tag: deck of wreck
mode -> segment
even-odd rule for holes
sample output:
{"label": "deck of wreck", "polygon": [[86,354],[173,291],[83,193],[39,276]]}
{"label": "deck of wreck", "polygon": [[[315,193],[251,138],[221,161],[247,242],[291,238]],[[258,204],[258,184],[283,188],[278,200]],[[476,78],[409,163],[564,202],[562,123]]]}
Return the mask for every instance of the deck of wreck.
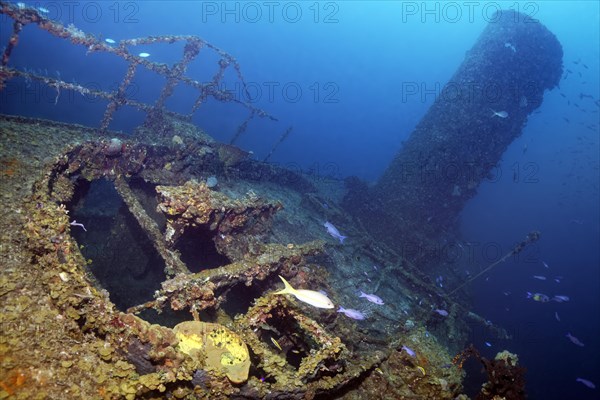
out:
{"label": "deck of wreck", "polygon": [[[137,397],[152,398],[169,393],[177,397],[303,398],[336,394],[341,398],[454,398],[460,393],[462,370],[446,367],[452,361],[446,346],[460,348],[466,339],[462,305],[448,300],[391,250],[379,246],[335,205],[343,190],[343,183],[323,178],[302,176],[242,157],[233,161],[233,149],[222,147],[190,125],[179,125],[176,138],[145,141],[151,133],[143,131],[123,141],[117,155],[108,151],[111,136],[99,136],[94,129],[40,120],[2,116],[0,127],[2,198],[2,266],[0,271],[3,330],[0,338],[2,358],[1,394],[18,398],[84,397],[88,398]],[[112,236],[99,245],[111,250],[111,241],[123,239],[129,230],[136,230],[152,243],[159,260],[147,268],[165,267],[156,291],[135,307],[113,300],[123,289],[136,298],[136,285],[149,284],[148,276],[122,260],[131,260],[131,254],[122,250],[113,254],[113,282],[93,273],[96,260],[85,257],[85,246],[92,246],[95,227],[91,222],[85,231],[72,223],[78,212],[83,222],[96,220],[78,205],[90,183],[101,180],[113,183],[132,217],[112,227]],[[194,319],[217,324],[242,341],[251,365],[242,378],[230,379],[226,366],[214,368],[205,352],[185,354],[181,345],[187,338],[174,334],[173,325]],[[320,311],[272,292],[281,287],[277,274],[287,277],[295,287],[325,289],[335,303],[360,309],[355,292],[369,280],[388,304],[372,309],[367,321],[354,321],[333,310]],[[225,262],[209,267],[186,264],[179,245],[185,236],[200,245],[211,241]],[[347,230],[351,239],[343,246],[325,234],[323,220],[332,220]],[[439,320],[430,312],[432,303],[447,305],[451,316]],[[204,181],[208,172],[219,177],[218,188],[208,188]],[[364,274],[373,264],[387,267],[370,278]],[[148,204],[159,205],[163,219],[154,216]],[[413,359],[401,346],[417,351]],[[167,233],[172,229],[179,233],[177,239]]]}

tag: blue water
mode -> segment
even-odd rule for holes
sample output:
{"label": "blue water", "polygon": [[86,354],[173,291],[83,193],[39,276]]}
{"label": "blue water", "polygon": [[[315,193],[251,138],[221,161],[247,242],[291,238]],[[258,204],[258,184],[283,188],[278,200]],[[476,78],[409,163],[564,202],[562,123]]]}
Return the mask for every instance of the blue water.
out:
{"label": "blue water", "polygon": [[[168,2],[24,2],[47,7],[50,17],[105,38],[120,39],[167,34],[196,34],[236,57],[253,96],[246,99],[230,74],[225,81],[238,98],[247,101],[277,117],[279,121],[253,120],[237,144],[263,159],[282,132],[292,125],[294,130],[270,160],[292,168],[341,178],[352,175],[373,183],[378,177],[435,99],[435,95],[456,70],[498,6],[496,2],[455,3],[390,2]],[[599,399],[599,392],[574,381],[578,376],[600,384],[600,251],[598,106],[580,92],[600,99],[599,4],[593,1],[557,2],[509,2],[501,4],[537,18],[555,34],[563,47],[565,68],[573,71],[552,92],[547,92],[539,113],[531,115],[523,134],[508,148],[499,166],[500,176],[484,183],[462,214],[461,227],[466,243],[474,252],[467,265],[471,273],[494,261],[534,229],[542,233],[540,241],[517,259],[506,261],[472,284],[475,311],[512,332],[514,339],[506,342],[474,330],[472,340],[490,356],[505,348],[519,354],[520,362],[528,368],[528,391],[530,399]],[[96,53],[85,56],[85,49],[69,45],[32,26],[26,26],[11,60],[11,66],[48,72],[67,80],[113,90],[125,72],[126,64],[118,58]],[[1,94],[1,112],[37,116],[98,126],[105,104],[63,92],[55,105],[56,92],[50,88],[10,84]],[[209,101],[193,119],[217,139],[228,143],[247,113],[242,109]],[[137,76],[131,89],[134,98],[152,103],[165,81],[149,72]],[[147,45],[135,50],[151,53],[150,60],[171,63],[181,55],[181,45]],[[191,65],[186,75],[208,80],[215,71],[216,57],[203,49],[198,61]],[[144,114],[126,108],[117,114],[111,128],[129,131],[143,121]],[[177,90],[167,106],[175,111],[188,112],[194,99],[189,91]],[[525,298],[526,291],[570,296],[569,303],[539,303]],[[0,43],[6,43],[10,25],[2,15]],[[564,336],[570,331],[586,345],[578,348]],[[532,275],[546,276],[543,282]],[[417,93],[406,91],[417,86]]]}

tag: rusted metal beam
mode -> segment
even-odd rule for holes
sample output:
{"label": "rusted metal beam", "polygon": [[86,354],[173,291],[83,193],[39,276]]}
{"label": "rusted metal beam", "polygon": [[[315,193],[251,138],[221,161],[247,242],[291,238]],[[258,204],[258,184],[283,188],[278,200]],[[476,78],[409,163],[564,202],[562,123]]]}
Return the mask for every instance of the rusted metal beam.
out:
{"label": "rusted metal beam", "polygon": [[147,214],[126,181],[123,177],[117,177],[114,182],[116,189],[132,214],[136,219],[157,251],[166,263],[165,274],[169,277],[179,274],[189,274],[190,272],[186,265],[179,258],[178,252],[169,248],[163,236],[154,220]]}

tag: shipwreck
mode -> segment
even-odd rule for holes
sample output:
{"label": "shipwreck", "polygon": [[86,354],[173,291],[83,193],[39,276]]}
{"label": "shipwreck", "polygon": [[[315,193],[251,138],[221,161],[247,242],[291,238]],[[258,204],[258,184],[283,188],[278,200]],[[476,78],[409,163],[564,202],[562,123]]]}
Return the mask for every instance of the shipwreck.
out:
{"label": "shipwreck", "polygon": [[[20,116],[0,115],[1,248],[0,295],[2,310],[0,393],[1,398],[154,398],[220,399],[401,398],[445,399],[464,398],[462,362],[469,355],[481,359],[492,381],[502,371],[503,382],[491,382],[481,390],[487,397],[523,398],[522,370],[512,355],[501,355],[493,361],[482,359],[474,348],[465,350],[469,328],[474,323],[504,338],[508,333],[471,311],[465,289],[447,292],[429,278],[435,264],[424,251],[415,256],[398,251],[393,238],[402,234],[425,248],[441,239],[458,235],[454,224],[461,209],[513,139],[518,136],[527,116],[541,104],[543,93],[558,83],[563,53],[556,38],[540,23],[527,23],[519,13],[507,12],[486,28],[449,85],[461,89],[494,85],[523,89],[500,94],[492,103],[476,89],[474,96],[442,99],[435,103],[381,179],[371,188],[353,178],[345,181],[298,173],[255,159],[234,144],[253,118],[276,119],[265,111],[235,99],[217,88],[226,70],[233,70],[243,85],[244,79],[235,57],[196,36],[162,36],[127,39],[112,45],[80,30],[48,19],[37,9],[1,1],[0,11],[14,26],[2,57],[0,89],[33,81],[56,91],[56,98],[68,90],[102,100],[107,106],[96,128]],[[91,53],[107,52],[129,63],[116,91],[103,91],[11,66],[11,55],[18,50],[21,29],[30,23]],[[209,97],[247,110],[248,115],[228,143],[219,143],[189,121]],[[335,310],[322,310],[274,292],[282,288],[280,274],[296,288],[324,290],[336,306],[367,309],[367,323],[351,320]],[[128,98],[127,87],[142,68],[164,76],[166,83],[154,105]],[[182,58],[172,65],[155,63],[130,52],[129,47],[141,43],[185,43]],[[186,75],[186,66],[205,51],[213,52],[219,59],[211,82],[200,82]],[[114,112],[125,106],[145,112],[145,121],[130,134],[110,130]],[[176,85],[186,85],[198,94],[188,115],[171,111],[165,106]],[[470,173],[451,180],[422,182],[420,173],[406,172],[407,166],[436,175],[448,172],[448,165],[469,165]],[[356,296],[356,288],[365,286],[385,299],[385,304],[366,304]],[[343,244],[327,235],[323,222],[332,221],[351,239]],[[533,231],[506,256],[518,253],[539,236]],[[525,60],[505,44],[539,55]],[[427,223],[429,207],[446,210]],[[492,117],[490,110],[508,112],[510,119]],[[273,146],[273,152],[291,131],[290,127]]]}

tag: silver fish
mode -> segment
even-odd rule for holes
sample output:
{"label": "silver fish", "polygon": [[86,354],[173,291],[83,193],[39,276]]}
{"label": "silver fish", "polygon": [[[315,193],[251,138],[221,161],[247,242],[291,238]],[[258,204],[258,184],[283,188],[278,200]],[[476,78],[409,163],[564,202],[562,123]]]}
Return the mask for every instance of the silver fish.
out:
{"label": "silver fish", "polygon": [[517,50],[516,49],[514,45],[509,42],[506,42],[505,45],[506,48],[510,48],[512,51],[516,53]]}
{"label": "silver fish", "polygon": [[361,291],[359,297],[364,298],[371,302],[379,305],[383,305],[384,303],[382,299],[378,296],[374,294],[367,294]]}
{"label": "silver fish", "polygon": [[490,116],[492,117],[496,116],[502,118],[507,118],[508,116],[508,112],[506,111],[496,111],[492,109],[489,110],[491,110],[493,114]]}
{"label": "silver fish", "polygon": [[579,339],[569,333],[567,333],[566,337],[573,343],[578,346],[583,347],[585,346]]}
{"label": "silver fish", "polygon": [[415,351],[408,347],[403,345],[402,348],[402,350],[404,350],[412,357],[416,357],[416,355]]}
{"label": "silver fish", "polygon": [[363,320],[367,317],[363,313],[357,310],[353,309],[346,309],[340,306],[337,312],[340,313],[340,312],[352,319],[359,320]]}
{"label": "silver fish", "polygon": [[341,244],[343,244],[345,239],[348,237],[346,236],[341,235],[337,228],[332,224],[329,222],[325,222],[323,226],[326,227],[328,233],[333,237],[339,240]]}
{"label": "silver fish", "polygon": [[596,387],[594,383],[586,379],[580,378],[576,378],[576,381],[581,383],[591,389],[595,389]]}

